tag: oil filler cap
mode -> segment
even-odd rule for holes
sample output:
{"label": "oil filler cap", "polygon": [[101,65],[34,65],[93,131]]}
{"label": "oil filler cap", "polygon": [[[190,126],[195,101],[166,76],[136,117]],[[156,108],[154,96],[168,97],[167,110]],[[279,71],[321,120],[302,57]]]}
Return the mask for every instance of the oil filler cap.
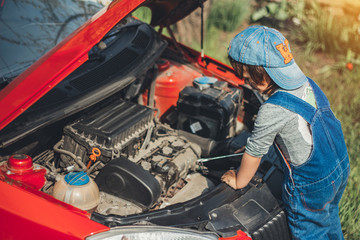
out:
{"label": "oil filler cap", "polygon": [[75,186],[81,186],[87,184],[90,180],[88,175],[84,172],[72,172],[68,174],[67,174],[64,179],[65,180],[67,184]]}

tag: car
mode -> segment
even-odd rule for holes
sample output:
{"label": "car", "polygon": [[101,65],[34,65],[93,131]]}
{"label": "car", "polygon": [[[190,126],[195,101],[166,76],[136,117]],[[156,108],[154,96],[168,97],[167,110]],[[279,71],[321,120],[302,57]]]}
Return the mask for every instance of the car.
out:
{"label": "car", "polygon": [[[203,5],[203,0],[119,0],[103,5],[95,1],[61,0],[1,1],[0,12],[1,23],[0,28],[0,189],[1,239],[241,239],[290,239],[286,218],[281,199],[282,157],[275,145],[263,158],[257,173],[246,188],[234,190],[219,179],[227,170],[239,168],[242,151],[236,151],[245,145],[253,127],[254,120],[264,97],[238,78],[231,67],[178,42],[170,27]],[[150,9],[152,14],[151,23],[146,23],[133,16],[133,12],[141,7]]]}

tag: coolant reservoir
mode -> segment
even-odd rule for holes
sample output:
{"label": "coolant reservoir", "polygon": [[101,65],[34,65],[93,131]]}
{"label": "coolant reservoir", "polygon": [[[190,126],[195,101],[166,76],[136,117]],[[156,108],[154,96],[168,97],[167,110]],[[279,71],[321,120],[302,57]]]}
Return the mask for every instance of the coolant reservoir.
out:
{"label": "coolant reservoir", "polygon": [[55,185],[53,191],[53,196],[58,199],[62,201],[86,211],[91,211],[95,210],[100,201],[99,189],[96,183],[84,172],[71,172],[60,179]]}

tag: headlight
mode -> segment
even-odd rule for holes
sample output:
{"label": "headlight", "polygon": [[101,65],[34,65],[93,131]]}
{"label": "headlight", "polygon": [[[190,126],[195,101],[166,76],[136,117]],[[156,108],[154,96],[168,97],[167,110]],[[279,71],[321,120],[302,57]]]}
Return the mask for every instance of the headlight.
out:
{"label": "headlight", "polygon": [[119,227],[113,228],[106,232],[100,233],[86,238],[86,240],[145,240],[143,239],[150,240],[218,240],[218,236],[214,233],[205,233],[197,231],[189,230],[185,230],[180,228],[157,226],[128,226],[126,227]]}

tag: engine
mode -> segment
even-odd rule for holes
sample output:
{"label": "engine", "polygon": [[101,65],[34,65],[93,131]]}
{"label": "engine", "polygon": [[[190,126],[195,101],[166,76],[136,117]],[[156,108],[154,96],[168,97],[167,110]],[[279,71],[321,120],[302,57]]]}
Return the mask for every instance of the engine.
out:
{"label": "engine", "polygon": [[[76,171],[86,172],[99,188],[100,192],[100,202],[96,211],[103,213],[125,215],[142,212],[142,211],[161,208],[172,204],[185,201],[196,197],[214,185],[195,170],[199,169],[197,161],[201,154],[201,150],[199,146],[191,142],[176,131],[154,119],[154,111],[147,107],[130,102],[119,100],[104,108],[93,110],[72,123],[64,127],[63,139],[55,145],[54,152],[60,155],[59,161],[49,175],[59,182],[59,172]],[[50,194],[54,191],[51,186],[48,191]],[[186,189],[197,189],[191,191]]]}

